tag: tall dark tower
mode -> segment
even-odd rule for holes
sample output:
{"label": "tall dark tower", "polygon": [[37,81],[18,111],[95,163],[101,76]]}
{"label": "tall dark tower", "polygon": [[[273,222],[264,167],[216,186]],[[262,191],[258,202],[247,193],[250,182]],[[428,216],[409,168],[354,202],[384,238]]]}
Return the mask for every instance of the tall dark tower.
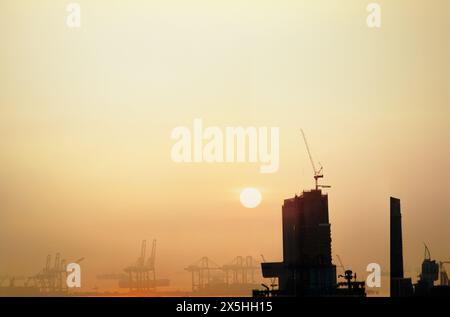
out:
{"label": "tall dark tower", "polygon": [[331,253],[331,234],[328,213],[328,196],[323,194],[320,190],[312,190],[290,199],[285,199],[282,209],[283,247],[283,255],[284,261],[279,263],[262,263],[263,277],[278,277],[280,294],[287,296],[304,296],[331,295],[335,293],[336,287],[336,267],[332,264]]}
{"label": "tall dark tower", "polygon": [[[401,214],[400,200],[391,196],[390,201],[390,273],[391,279],[400,278],[404,278],[403,265],[403,252]],[[391,287],[391,295],[393,295],[392,292],[392,284]]]}
{"label": "tall dark tower", "polygon": [[403,253],[402,232],[401,211],[400,200],[392,197],[390,199],[390,291],[391,297],[410,296],[413,294],[412,282],[410,278],[404,278],[403,263]]}

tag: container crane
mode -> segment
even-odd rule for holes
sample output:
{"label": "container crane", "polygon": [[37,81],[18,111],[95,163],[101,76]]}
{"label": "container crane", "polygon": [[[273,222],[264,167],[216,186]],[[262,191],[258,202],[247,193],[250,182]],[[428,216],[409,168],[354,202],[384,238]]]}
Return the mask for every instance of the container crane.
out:
{"label": "container crane", "polygon": [[143,240],[141,244],[141,251],[140,255],[134,265],[128,266],[124,270],[128,275],[128,281],[119,279],[119,287],[128,287],[131,291],[135,290],[138,291],[146,291],[150,289],[154,289],[156,286],[155,259],[156,245],[156,240],[153,240],[153,243],[150,257],[146,261],[147,240]]}

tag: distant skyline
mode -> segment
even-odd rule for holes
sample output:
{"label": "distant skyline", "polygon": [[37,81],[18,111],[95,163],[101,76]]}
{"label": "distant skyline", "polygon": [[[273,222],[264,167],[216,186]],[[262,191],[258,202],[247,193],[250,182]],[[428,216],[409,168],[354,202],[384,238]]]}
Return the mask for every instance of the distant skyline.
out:
{"label": "distant skyline", "polygon": [[[203,0],[135,1],[78,0],[82,10],[82,26],[78,30],[66,27],[66,1],[54,0],[31,1],[12,0],[0,3],[0,274],[30,275],[41,269],[47,255],[59,252],[74,259],[85,257],[82,266],[86,288],[97,286],[96,274],[120,272],[137,258],[141,239],[158,239],[156,264],[159,277],[171,278],[173,288],[190,289],[190,276],[183,268],[205,255],[222,264],[239,255],[265,256],[268,261],[281,261],[281,209],[282,201],[314,186],[313,172],[299,129],[304,128],[315,160],[323,165],[329,202],[333,263],[338,253],[345,264],[364,278],[367,263],[380,263],[383,271],[389,271],[389,196],[400,197],[402,204],[405,275],[415,279],[423,257],[423,242],[429,247],[433,260],[450,260],[450,177],[448,165],[450,158],[450,2],[445,0],[376,1],[382,6],[382,28],[370,29],[366,24],[368,1],[350,0],[282,1],[209,1]],[[176,164],[171,158],[171,131],[178,126],[192,126],[193,119],[201,117],[208,126],[280,127],[279,171],[272,174],[259,174],[259,164]],[[239,202],[242,189],[255,187],[263,197],[257,208],[247,209]]]}

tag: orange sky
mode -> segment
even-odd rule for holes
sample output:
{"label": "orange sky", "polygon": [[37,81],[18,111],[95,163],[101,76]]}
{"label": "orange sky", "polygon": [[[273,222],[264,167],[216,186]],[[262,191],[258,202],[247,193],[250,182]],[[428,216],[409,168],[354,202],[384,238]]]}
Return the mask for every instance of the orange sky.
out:
{"label": "orange sky", "polygon": [[[347,0],[345,6],[338,0],[298,1],[125,1],[78,1],[82,9],[82,29],[66,28],[66,1],[36,1],[14,0],[0,3],[0,242],[0,273],[27,275],[39,271],[49,253],[60,252],[75,259],[84,255],[83,270],[88,288],[96,283],[92,278],[98,273],[117,272],[137,258],[140,240],[158,238],[157,266],[160,277],[170,277],[175,287],[189,287],[189,275],[182,268],[206,254],[219,263],[226,263],[237,255],[265,255],[267,260],[281,261],[281,206],[284,199],[313,186],[312,170],[298,129],[304,128],[314,155],[324,165],[325,182],[333,186],[328,192],[334,254],[339,254],[346,265],[362,273],[368,263],[379,262],[385,270],[388,266],[388,206],[390,194],[402,199],[404,219],[405,263],[407,273],[415,277],[423,256],[423,241],[430,247],[432,258],[449,261],[450,183],[448,164],[450,160],[449,138],[450,6],[447,0],[424,1],[420,0],[378,1],[382,6],[382,29],[367,29],[365,1]],[[171,130],[180,125],[191,126],[194,118],[201,118],[207,126],[280,126],[280,170],[274,174],[259,174],[259,164],[176,164],[170,160]],[[239,191],[248,185],[262,190],[263,202],[257,209],[246,209],[239,204]]]}

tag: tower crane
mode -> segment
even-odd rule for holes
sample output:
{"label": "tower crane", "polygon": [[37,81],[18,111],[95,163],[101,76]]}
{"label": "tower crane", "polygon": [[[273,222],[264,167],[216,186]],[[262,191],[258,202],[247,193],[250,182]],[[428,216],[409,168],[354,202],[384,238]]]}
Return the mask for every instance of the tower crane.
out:
{"label": "tower crane", "polygon": [[339,266],[343,271],[344,272],[346,271],[345,266],[344,266],[342,261],[339,255],[336,254],[336,255],[337,260],[338,258]]}
{"label": "tower crane", "polygon": [[324,177],[323,172],[323,168],[319,162],[320,167],[321,168],[317,169],[311,154],[309,146],[304,132],[302,128],[301,131],[306,148],[308,154],[314,173],[315,185],[315,189],[317,190],[320,188],[329,188],[332,186],[318,184],[318,181],[319,179]]}

